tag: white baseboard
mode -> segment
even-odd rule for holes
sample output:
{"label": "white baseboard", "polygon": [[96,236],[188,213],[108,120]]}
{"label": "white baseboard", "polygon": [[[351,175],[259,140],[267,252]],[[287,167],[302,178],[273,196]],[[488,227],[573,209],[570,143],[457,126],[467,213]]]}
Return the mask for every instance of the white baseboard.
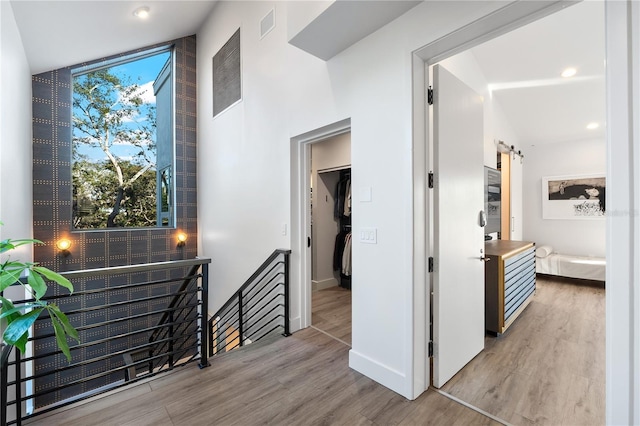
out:
{"label": "white baseboard", "polygon": [[293,333],[300,330],[301,328],[301,317],[299,316],[295,318],[290,318],[289,324],[290,326],[290,332]]}
{"label": "white baseboard", "polygon": [[338,286],[338,280],[335,278],[328,278],[330,279],[320,280],[312,280],[312,292],[314,292],[328,288]]}
{"label": "white baseboard", "polygon": [[363,355],[352,349],[349,352],[349,367],[355,370],[408,399],[413,399],[413,395],[411,395],[411,384],[407,377],[403,374]]}

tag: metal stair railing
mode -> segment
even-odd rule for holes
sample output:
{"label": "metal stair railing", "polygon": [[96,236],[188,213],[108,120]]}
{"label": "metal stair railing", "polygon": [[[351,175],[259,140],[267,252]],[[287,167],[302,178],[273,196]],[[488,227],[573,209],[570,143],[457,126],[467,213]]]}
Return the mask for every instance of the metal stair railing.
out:
{"label": "metal stair railing", "polygon": [[290,335],[289,316],[289,262],[290,250],[276,249],[251,276],[209,320],[209,356],[212,357],[260,340],[280,329],[285,337]]}
{"label": "metal stair railing", "polygon": [[[37,348],[23,355],[16,350],[3,366],[1,385],[1,425],[21,425],[22,421],[63,406],[194,361],[199,361],[200,368],[208,365],[208,265],[211,259],[193,259],[67,272],[61,274],[74,283],[76,291],[70,296],[66,290],[42,299],[58,303],[80,335],[80,343],[69,346],[73,358],[69,363],[57,348],[49,317],[43,314],[35,323],[33,336],[29,337],[29,346]],[[2,347],[2,356],[8,356],[11,347]],[[144,357],[130,356],[133,352],[145,353]],[[137,367],[142,367],[143,374],[134,373]],[[130,362],[126,364],[127,353]]]}

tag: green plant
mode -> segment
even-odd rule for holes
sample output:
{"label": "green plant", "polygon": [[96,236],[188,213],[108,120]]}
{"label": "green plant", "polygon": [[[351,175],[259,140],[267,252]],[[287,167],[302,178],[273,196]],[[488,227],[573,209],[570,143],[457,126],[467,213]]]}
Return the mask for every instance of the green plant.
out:
{"label": "green plant", "polygon": [[[71,337],[79,342],[78,332],[70,323],[67,317],[56,304],[41,300],[46,294],[48,287],[46,280],[52,281],[72,292],[74,287],[71,282],[61,275],[36,263],[15,261],[8,257],[0,265],[0,292],[17,283],[23,286],[28,294],[32,297],[32,301],[14,305],[10,300],[0,296],[0,319],[6,326],[2,338],[4,343],[16,346],[21,352],[25,352],[29,329],[43,312],[47,311],[51,319],[55,333],[57,345],[70,362],[71,358],[67,337]],[[40,240],[28,239],[5,239],[0,242],[0,254],[6,253],[20,246],[31,244],[42,244]],[[27,278],[26,283],[19,279],[27,271]]]}

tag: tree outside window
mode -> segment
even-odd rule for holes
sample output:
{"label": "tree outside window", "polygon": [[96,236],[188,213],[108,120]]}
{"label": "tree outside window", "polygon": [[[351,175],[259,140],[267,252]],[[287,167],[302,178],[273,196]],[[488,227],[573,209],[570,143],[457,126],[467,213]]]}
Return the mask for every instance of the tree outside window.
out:
{"label": "tree outside window", "polygon": [[173,162],[173,146],[171,52],[167,50],[160,53],[135,58],[108,66],[100,64],[90,69],[83,69],[73,74],[73,139],[72,144],[73,228],[79,230],[125,227],[130,228],[172,226],[171,169]]}

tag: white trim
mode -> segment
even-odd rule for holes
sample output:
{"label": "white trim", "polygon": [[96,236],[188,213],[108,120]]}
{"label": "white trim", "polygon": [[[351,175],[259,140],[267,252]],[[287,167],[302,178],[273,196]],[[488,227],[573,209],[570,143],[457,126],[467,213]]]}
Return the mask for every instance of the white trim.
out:
{"label": "white trim", "polygon": [[606,324],[606,424],[640,425],[640,269],[638,261],[640,254],[640,221],[639,217],[640,181],[637,174],[640,170],[639,112],[639,81],[640,67],[637,54],[640,41],[640,7],[636,1],[607,1],[605,5],[607,109],[607,213]]}
{"label": "white trim", "polygon": [[501,8],[442,37],[415,51],[416,55],[425,60],[428,65],[432,65],[449,57],[528,24],[579,2],[574,0],[539,0],[541,1],[512,2]]}
{"label": "white trim", "polygon": [[317,291],[322,290],[333,287],[337,287],[339,285],[338,280],[334,277],[330,278],[318,281],[319,280],[312,280],[312,292],[316,292]]}
{"label": "white trim", "polygon": [[414,53],[412,57],[413,97],[413,154],[412,158],[413,220],[413,276],[411,316],[413,330],[412,337],[412,352],[408,351],[412,358],[409,363],[412,380],[411,387],[411,395],[414,400],[430,386],[430,374],[428,353],[430,309],[429,292],[430,287],[427,260],[430,255],[428,244],[430,237],[430,230],[428,223],[429,200],[427,183],[429,170],[425,118],[428,112],[425,86],[415,82],[425,82],[425,62]]}
{"label": "white trim", "polygon": [[[422,156],[421,143],[428,147],[429,123],[422,107],[416,105],[417,99],[423,98],[429,83],[428,73],[420,71],[420,59],[427,66],[475,46],[577,3],[573,1],[540,1],[536,2],[513,2],[413,52],[413,91],[414,97],[413,110],[414,152]],[[620,297],[614,303],[608,299],[607,308],[607,423],[613,423],[614,417],[614,411],[621,410],[620,416],[633,412],[626,420],[615,422],[622,424],[640,424],[640,382],[638,378],[640,366],[640,337],[637,330],[631,335],[634,318],[640,328],[640,319],[632,317],[634,311],[617,314],[623,317],[618,320],[613,318],[613,311],[620,305],[635,303],[636,316],[640,315],[639,289],[640,275],[636,259],[634,264],[621,265],[621,269],[615,273],[616,277],[620,276],[623,283],[631,280],[629,292],[625,292],[628,297],[630,292],[635,291],[635,299]],[[622,116],[624,120],[631,116],[627,108],[628,98],[633,92],[626,84],[629,77],[626,74],[629,51],[638,51],[638,5],[631,0],[624,2],[607,2],[608,9],[616,9],[620,15],[629,10],[635,11],[633,34],[635,45],[634,50],[621,48],[613,49],[617,42],[608,41],[607,58],[607,69],[615,68],[612,54],[620,62],[619,66],[626,72],[617,79],[610,76],[609,80],[623,80],[619,91],[622,96],[616,97],[609,93],[608,120],[609,131],[614,127],[613,116]],[[637,233],[639,228],[637,198],[634,221],[630,221],[620,231],[632,236],[635,222],[635,252],[628,252],[629,244],[620,244],[615,237],[616,247],[608,241],[607,257],[621,256],[621,263],[629,262],[631,254],[637,258],[640,252]],[[427,303],[424,308],[414,299],[414,336],[412,372],[414,394],[422,385],[419,381],[421,338],[415,335],[421,326],[416,320],[424,317],[429,310]],[[424,170],[420,170],[421,159],[414,158],[413,166],[414,194],[414,228],[417,232],[420,228],[419,222],[430,223],[430,209],[421,214],[418,203],[422,203],[419,192],[424,182]],[[634,375],[625,375],[623,371],[612,365],[611,356],[614,350],[614,343],[609,340],[609,333],[612,328],[617,329],[620,339],[615,348],[623,364],[632,364],[626,371]],[[421,281],[421,269],[417,257],[423,250],[418,241],[414,240],[414,298],[421,297],[416,290]],[[606,19],[607,35],[611,38],[612,33],[620,28],[616,19],[609,12]],[[619,395],[611,392],[618,382],[634,382],[627,392],[623,392]],[[619,193],[626,192],[627,199],[633,186],[632,180],[625,176]],[[625,134],[616,143],[623,147],[633,142]],[[615,164],[619,174],[628,174],[623,165],[624,159],[620,158],[620,163]],[[617,287],[617,283],[608,274],[607,296],[611,291],[611,287]],[[607,210],[611,209],[612,192],[608,192]],[[630,339],[636,351],[632,352],[630,347],[623,339]],[[636,61],[634,73],[636,80],[640,69]],[[610,178],[612,166],[607,173],[607,181],[614,185]],[[610,142],[608,149],[610,165],[612,151]],[[621,372],[614,377],[610,370],[615,369]],[[609,267],[606,272],[613,275],[614,267]],[[426,165],[429,164],[429,148],[426,148],[427,158]],[[640,171],[639,160],[635,157],[636,168]],[[431,249],[427,248],[423,251],[428,256]],[[424,202],[429,208],[429,196]],[[614,399],[618,408],[614,410],[613,405]],[[428,235],[429,229],[427,225],[425,235]],[[636,133],[636,147],[639,146]],[[609,140],[615,140],[610,134]],[[622,43],[626,47],[626,39]],[[637,109],[637,93],[635,100]],[[639,188],[635,188],[637,194]],[[623,18],[617,17],[624,22]]]}
{"label": "white trim", "polygon": [[351,349],[349,352],[349,367],[361,373],[397,393],[406,397],[407,381],[407,377],[400,372],[386,366]]}
{"label": "white trim", "polygon": [[310,201],[310,195],[308,189],[310,185],[311,158],[310,153],[311,144],[351,131],[351,120],[348,118],[299,135],[291,138],[291,245],[292,249],[290,274],[292,283],[299,289],[299,300],[295,301],[300,307],[300,321],[298,329],[307,327],[311,325],[311,251],[307,244],[307,237],[310,237],[311,222]]}
{"label": "white trim", "polygon": [[289,322],[290,328],[290,332],[293,333],[300,330],[302,328],[301,325],[301,318],[302,317],[298,316],[294,318],[290,318]]}

